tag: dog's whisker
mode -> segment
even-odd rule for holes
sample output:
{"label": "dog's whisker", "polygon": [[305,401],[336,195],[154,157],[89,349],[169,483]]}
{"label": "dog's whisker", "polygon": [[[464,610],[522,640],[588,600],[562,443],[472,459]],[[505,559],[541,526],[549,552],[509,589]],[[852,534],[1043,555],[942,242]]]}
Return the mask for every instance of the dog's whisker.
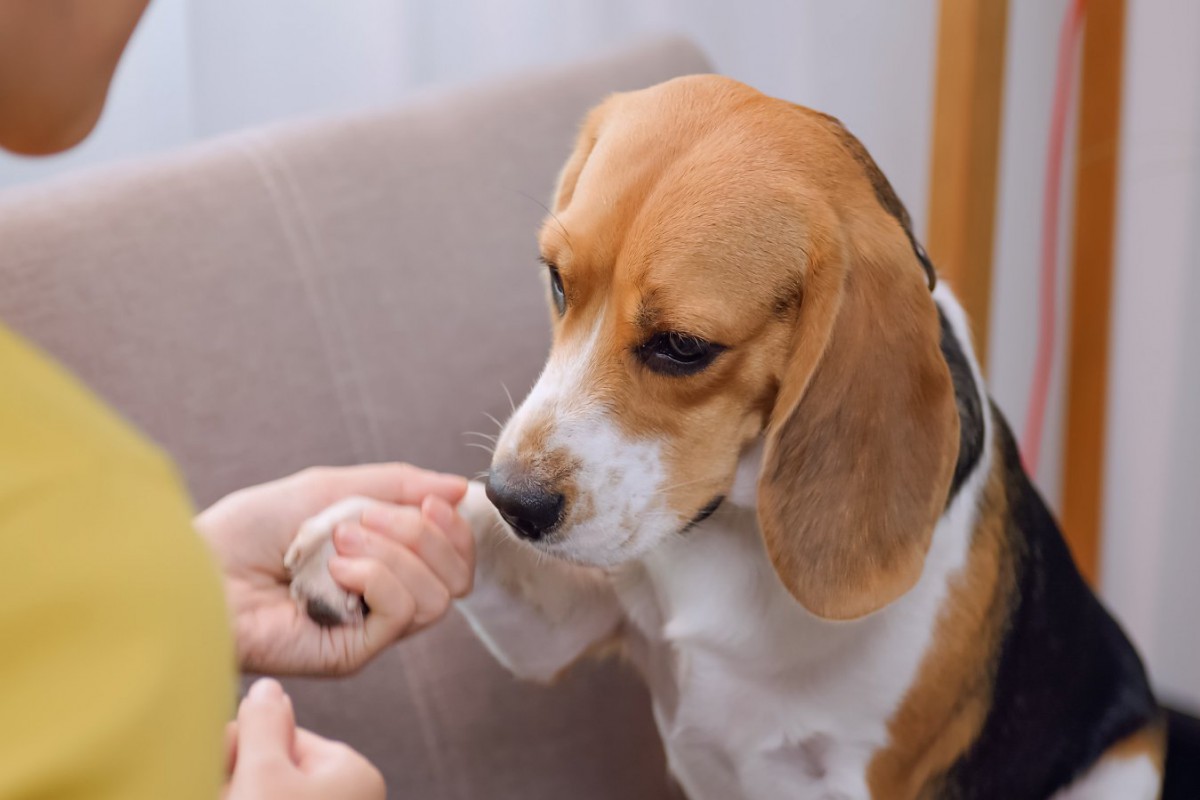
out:
{"label": "dog's whisker", "polygon": [[483,412],[484,416],[486,417],[497,426],[497,429],[502,429],[504,424],[491,414],[487,412]]}
{"label": "dog's whisker", "polygon": [[501,380],[501,385],[510,404],[510,408],[512,413],[516,413],[516,408],[514,400],[512,395],[506,384]]}
{"label": "dog's whisker", "polygon": [[533,202],[544,210],[554,221],[558,226],[562,233],[568,245],[573,247],[569,234],[565,227],[554,212],[542,202],[536,198],[521,190],[515,190],[518,194]]}
{"label": "dog's whisker", "polygon": [[481,437],[495,444],[498,440],[498,435],[489,434],[477,431],[466,431],[462,434],[465,436],[476,436]]}
{"label": "dog's whisker", "polygon": [[465,445],[469,447],[472,447],[483,450],[491,455],[494,455],[494,450],[495,448],[479,442],[466,442]]}
{"label": "dog's whisker", "polygon": [[685,481],[669,486],[657,490],[656,494],[660,495],[686,487],[705,482],[710,479],[706,477],[703,477],[686,481]]}

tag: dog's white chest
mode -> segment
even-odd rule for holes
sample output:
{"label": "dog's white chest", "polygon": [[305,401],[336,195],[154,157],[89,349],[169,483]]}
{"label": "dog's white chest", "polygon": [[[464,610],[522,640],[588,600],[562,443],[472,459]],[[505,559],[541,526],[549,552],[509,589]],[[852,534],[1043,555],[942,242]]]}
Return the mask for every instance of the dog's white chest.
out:
{"label": "dog's white chest", "polygon": [[[885,741],[881,726],[868,741],[854,741],[864,733],[847,731],[829,710],[808,702],[803,710],[781,699],[771,686],[761,687],[748,683],[713,679],[701,673],[707,667],[695,662],[688,653],[680,653],[678,670],[683,682],[678,704],[672,710],[656,703],[655,714],[674,773],[692,800],[806,798],[857,798],[867,796],[866,769],[873,751]],[[652,687],[657,698],[660,687]]]}
{"label": "dog's white chest", "polygon": [[629,621],[642,637],[634,651],[653,694],[656,720],[674,773],[692,800],[777,800],[781,798],[861,798],[869,796],[866,777],[873,756],[889,742],[887,723],[910,688],[929,643],[947,574],[962,561],[957,546],[944,554],[933,548],[934,566],[908,595],[874,616],[848,623],[825,622],[805,612],[780,585],[763,551],[752,517],[730,508],[690,533],[687,541],[661,550],[613,581]]}

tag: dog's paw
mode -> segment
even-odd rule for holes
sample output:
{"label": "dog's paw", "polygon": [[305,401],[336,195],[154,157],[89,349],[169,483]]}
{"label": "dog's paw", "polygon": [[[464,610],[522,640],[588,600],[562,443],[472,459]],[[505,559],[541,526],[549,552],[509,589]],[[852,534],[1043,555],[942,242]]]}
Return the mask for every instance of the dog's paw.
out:
{"label": "dog's paw", "polygon": [[484,484],[473,480],[468,482],[468,490],[456,509],[472,530],[477,544],[498,538],[506,538],[508,528],[487,496]]}
{"label": "dog's paw", "polygon": [[360,497],[351,497],[334,504],[304,522],[284,557],[284,565],[291,579],[290,591],[300,608],[315,622],[323,627],[361,623],[366,610],[364,601],[360,596],[345,591],[333,579],[329,572],[328,562],[336,554],[333,543],[333,531],[340,522],[358,520],[369,501]]}

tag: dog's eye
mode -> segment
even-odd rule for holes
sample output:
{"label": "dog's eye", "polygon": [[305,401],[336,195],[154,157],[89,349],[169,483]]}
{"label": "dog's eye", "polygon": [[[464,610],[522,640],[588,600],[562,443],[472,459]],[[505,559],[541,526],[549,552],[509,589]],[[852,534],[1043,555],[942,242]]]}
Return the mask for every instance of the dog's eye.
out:
{"label": "dog's eye", "polygon": [[646,366],[653,371],[670,375],[689,375],[697,373],[708,367],[725,347],[691,335],[678,332],[663,332],[654,335],[638,348],[638,355]]}
{"label": "dog's eye", "polygon": [[547,264],[550,276],[550,283],[552,299],[558,314],[561,316],[565,313],[566,307],[566,301],[564,288],[561,276],[556,266],[552,264]]}

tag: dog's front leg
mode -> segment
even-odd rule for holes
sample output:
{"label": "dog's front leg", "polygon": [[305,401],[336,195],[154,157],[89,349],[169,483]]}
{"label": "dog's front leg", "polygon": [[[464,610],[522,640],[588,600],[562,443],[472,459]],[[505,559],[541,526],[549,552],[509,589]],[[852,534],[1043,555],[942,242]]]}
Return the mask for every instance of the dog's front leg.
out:
{"label": "dog's front leg", "polygon": [[601,570],[573,565],[544,555],[511,536],[479,484],[473,481],[459,510],[474,529],[477,548],[476,582],[472,593],[457,604],[481,639],[498,661],[520,678],[541,681],[551,680],[590,651],[610,642],[618,633],[623,613],[607,577]]}

